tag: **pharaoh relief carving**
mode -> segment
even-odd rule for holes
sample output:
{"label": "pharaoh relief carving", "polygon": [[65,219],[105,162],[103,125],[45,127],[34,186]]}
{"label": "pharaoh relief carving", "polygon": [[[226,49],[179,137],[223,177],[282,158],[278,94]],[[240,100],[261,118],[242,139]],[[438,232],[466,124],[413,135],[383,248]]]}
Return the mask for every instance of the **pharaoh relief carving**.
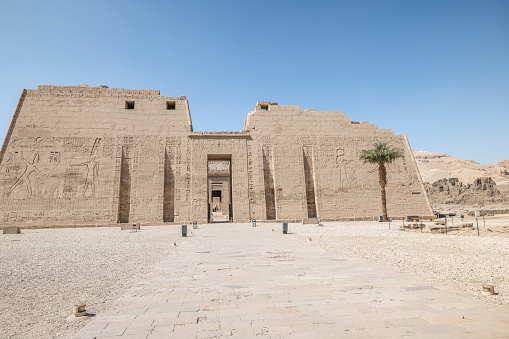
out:
{"label": "pharaoh relief carving", "polygon": [[344,148],[336,148],[336,168],[338,168],[338,179],[339,187],[340,191],[347,192],[349,188],[352,188],[356,180],[355,171],[355,161],[347,153]]}
{"label": "pharaoh relief carving", "polygon": [[90,152],[88,161],[82,163],[74,164],[72,166],[81,166],[85,168],[85,182],[81,193],[81,197],[89,196],[94,197],[96,196],[96,189],[99,173],[99,159],[98,155],[101,138],[96,138]]}
{"label": "pharaoh relief carving", "polygon": [[[30,160],[26,160],[22,152],[20,155],[20,160],[23,164],[17,168],[22,169],[19,171],[14,171],[13,175],[15,180],[14,184],[11,186],[7,192],[7,197],[9,197],[14,191],[20,187],[25,187],[29,197],[33,197],[34,193],[34,190],[32,186],[32,182],[30,179],[31,175],[35,172],[40,172],[36,165],[39,161],[39,152],[36,152],[34,156]],[[11,153],[11,156],[7,162],[13,161],[14,157]]]}

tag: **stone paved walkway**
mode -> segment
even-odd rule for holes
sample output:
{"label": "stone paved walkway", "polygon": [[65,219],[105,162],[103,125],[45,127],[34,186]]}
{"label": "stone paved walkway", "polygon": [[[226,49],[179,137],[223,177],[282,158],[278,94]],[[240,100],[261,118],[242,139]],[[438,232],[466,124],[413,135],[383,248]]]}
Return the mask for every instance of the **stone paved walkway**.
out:
{"label": "stone paved walkway", "polygon": [[408,336],[422,338],[509,338],[509,307],[487,306],[450,287],[422,281],[415,277],[355,258],[329,253],[291,234],[284,235],[279,231],[243,224],[203,224],[189,236],[181,241],[176,252],[160,262],[156,270],[146,281],[133,287],[124,294],[110,311],[97,315],[94,320],[77,333],[74,338],[141,338],[145,339],[168,338],[264,337],[269,338],[371,338]]}

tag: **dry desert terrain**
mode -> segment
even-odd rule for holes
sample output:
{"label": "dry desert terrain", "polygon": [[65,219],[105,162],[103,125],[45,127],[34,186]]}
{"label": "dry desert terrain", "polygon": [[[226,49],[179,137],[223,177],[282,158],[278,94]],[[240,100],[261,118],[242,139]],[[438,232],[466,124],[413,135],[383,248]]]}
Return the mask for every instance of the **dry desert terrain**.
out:
{"label": "dry desert terrain", "polygon": [[[69,321],[73,303],[86,302],[88,313],[95,314],[109,309],[115,299],[130,287],[151,273],[155,264],[178,247],[181,240],[179,225],[144,227],[138,232],[122,231],[117,227],[50,229],[25,229],[22,234],[1,236],[0,299],[0,338],[69,338],[88,322],[92,317]],[[469,292],[473,298],[479,298],[488,303],[509,305],[509,243],[506,233],[487,229],[502,230],[509,225],[509,216],[486,218],[486,227],[481,224],[480,237],[474,232],[458,234],[444,234],[399,230],[398,222],[392,224],[373,222],[326,222],[324,226],[295,224],[289,225],[292,235],[306,238],[308,246],[319,246],[331,252],[339,252],[415,275],[427,281],[438,282]],[[493,296],[481,295],[481,284],[494,284],[497,294]],[[281,223],[266,223],[258,226],[280,232]],[[238,224],[230,224],[233,232]]]}

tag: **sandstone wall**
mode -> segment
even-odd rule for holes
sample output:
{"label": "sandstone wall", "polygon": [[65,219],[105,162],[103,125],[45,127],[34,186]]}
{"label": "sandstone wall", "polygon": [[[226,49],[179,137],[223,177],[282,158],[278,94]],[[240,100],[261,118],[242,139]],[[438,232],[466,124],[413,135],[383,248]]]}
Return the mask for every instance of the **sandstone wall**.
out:
{"label": "sandstone wall", "polygon": [[[372,217],[381,214],[378,174],[373,165],[364,164],[357,158],[361,150],[372,148],[373,143],[379,141],[388,142],[391,146],[402,148],[405,153],[405,157],[388,166],[388,183],[387,190],[388,212],[390,216],[401,216],[413,214],[426,215],[431,214],[431,209],[406,136],[394,136],[392,130],[380,130],[375,125],[364,122],[353,122],[339,112],[322,112],[314,110],[301,111],[299,106],[279,106],[264,102],[259,102],[255,111],[249,113],[244,127],[252,137],[251,148],[262,154],[264,149],[271,149],[274,171],[276,210],[277,219],[287,219],[308,217],[313,208],[309,205],[314,199],[316,207],[316,215],[326,219],[331,219]],[[262,196],[264,187],[256,182],[254,196]],[[313,178],[312,190],[306,189],[306,178],[310,174]],[[263,178],[262,169],[256,168],[256,177]],[[311,173],[305,163],[306,158],[312,166]],[[263,166],[263,161],[258,160],[255,165]],[[262,215],[267,212],[261,209]]]}
{"label": "sandstone wall", "polygon": [[362,164],[358,159],[359,150],[371,148],[374,142],[383,141],[405,150],[405,158],[395,161],[388,169],[388,210],[390,216],[431,215],[431,209],[405,135],[396,137],[391,130],[382,130],[371,124],[353,122],[339,112],[301,111],[299,106],[282,106],[260,101],[253,112],[248,113],[243,132],[193,132],[188,103],[185,97],[164,97],[154,90],[131,90],[91,87],[39,86],[38,90],[24,90],[22,94],[0,153],[0,219],[3,224],[40,225],[112,223],[123,222],[207,222],[210,196],[207,169],[208,160],[231,160],[231,198],[234,222],[246,222],[253,218],[260,220],[282,220],[315,217],[330,219],[374,217],[381,214],[380,199],[377,172],[373,166]]}
{"label": "sandstone wall", "polygon": [[[182,141],[192,129],[187,100],[183,98],[166,98],[159,95],[159,91],[112,89],[101,87],[77,87],[39,86],[38,90],[24,90],[3,145],[0,157],[0,217],[3,223],[51,224],[116,223],[119,217],[119,196],[129,204],[127,220],[158,220],[162,214],[163,184],[165,147],[173,147],[186,150],[186,143]],[[119,178],[124,167],[125,186],[129,187],[128,197],[122,189]],[[181,174],[178,156],[174,165],[177,174]],[[134,103],[134,108],[126,109],[126,102]],[[186,193],[177,183],[178,192]],[[168,103],[176,105],[169,110]],[[175,198],[180,201],[183,197],[179,196]],[[180,183],[186,180],[176,180]]]}

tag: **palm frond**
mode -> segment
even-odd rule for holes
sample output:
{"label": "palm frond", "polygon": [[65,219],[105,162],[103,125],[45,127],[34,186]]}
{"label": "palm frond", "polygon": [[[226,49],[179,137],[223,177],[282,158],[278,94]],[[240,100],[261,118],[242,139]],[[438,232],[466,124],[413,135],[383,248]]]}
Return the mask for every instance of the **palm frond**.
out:
{"label": "palm frond", "polygon": [[362,150],[359,155],[359,159],[366,163],[372,163],[381,164],[392,163],[393,160],[403,157],[404,152],[403,149],[390,147],[387,143],[382,142],[378,142],[373,145],[373,149],[367,150]]}

